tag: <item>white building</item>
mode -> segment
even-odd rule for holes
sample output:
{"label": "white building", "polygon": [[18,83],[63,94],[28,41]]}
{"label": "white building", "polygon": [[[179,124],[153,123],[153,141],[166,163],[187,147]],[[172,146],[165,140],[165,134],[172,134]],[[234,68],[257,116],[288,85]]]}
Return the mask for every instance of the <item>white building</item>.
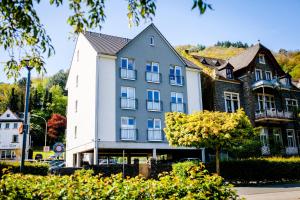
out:
{"label": "white building", "polygon": [[180,56],[155,26],[151,24],[133,39],[124,38],[91,32],[79,35],[74,52],[67,83],[68,97],[66,147],[66,160],[67,166],[80,166],[83,157],[91,163],[97,164],[97,161],[116,159],[124,154],[129,164],[134,157],[176,159],[184,157],[198,157],[204,160],[204,149],[182,148],[170,147],[163,133],[165,112],[175,111],[189,113],[202,110],[201,69]]}
{"label": "white building", "polygon": [[[19,127],[21,126],[23,119],[19,116],[14,113],[9,109],[8,109],[1,115],[0,116],[0,159],[11,160],[20,160],[22,144],[23,139],[23,135],[19,133]],[[29,136],[27,136],[26,154],[25,158],[29,157],[28,156],[29,142]]]}

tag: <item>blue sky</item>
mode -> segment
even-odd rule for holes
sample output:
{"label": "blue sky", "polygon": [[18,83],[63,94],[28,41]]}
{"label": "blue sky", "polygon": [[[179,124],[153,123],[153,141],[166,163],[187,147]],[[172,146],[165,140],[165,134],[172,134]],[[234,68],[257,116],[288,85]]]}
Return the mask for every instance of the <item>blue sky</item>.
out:
{"label": "blue sky", "polygon": [[[263,44],[272,50],[277,51],[281,48],[292,50],[300,49],[300,0],[294,0],[285,1],[279,0],[206,0],[213,5],[214,11],[208,10],[204,15],[200,16],[196,9],[191,11],[193,0],[157,0],[157,12],[153,22],[168,40],[172,45],[189,44],[197,44],[212,45],[219,41],[225,40],[246,42],[250,44],[256,43],[259,38]],[[41,20],[52,39],[56,52],[54,56],[46,59],[47,76],[55,73],[60,69],[68,69],[72,58],[75,41],[69,38],[72,28],[65,22],[70,13],[67,5],[58,8],[49,6],[48,1],[44,1],[36,7]],[[142,22],[139,27],[129,28],[127,17],[127,2],[124,0],[108,0],[106,3],[106,20],[101,31],[103,33],[125,37],[132,38],[151,22]],[[3,71],[3,66],[0,64],[0,78],[0,82],[13,82],[7,79]],[[0,63],[4,60],[0,50]],[[99,28],[92,31],[99,32]]]}

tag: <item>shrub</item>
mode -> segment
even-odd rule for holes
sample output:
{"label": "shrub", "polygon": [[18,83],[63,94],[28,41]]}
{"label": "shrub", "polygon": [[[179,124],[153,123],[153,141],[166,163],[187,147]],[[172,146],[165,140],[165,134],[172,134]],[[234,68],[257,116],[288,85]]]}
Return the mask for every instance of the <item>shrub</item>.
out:
{"label": "shrub", "polygon": [[76,171],[74,175],[68,176],[39,176],[15,174],[6,174],[0,182],[0,195],[1,199],[236,199],[237,196],[231,185],[225,184],[222,178],[216,175],[211,176],[207,172],[202,170],[199,166],[193,166],[188,170],[186,178],[178,177],[175,172],[166,173],[160,176],[159,180],[149,179],[147,180],[139,176],[132,178],[123,179],[121,174],[113,175],[109,177],[103,177],[99,175],[93,175],[93,170],[84,170]]}
{"label": "shrub", "polygon": [[[249,159],[239,160],[223,161],[221,164],[221,176],[226,180],[235,183],[244,183],[248,184],[252,182],[259,182],[263,183],[274,182],[283,182],[300,181],[300,158],[287,158],[273,157],[271,158],[263,158]],[[208,168],[212,169],[211,172],[213,172],[213,165],[211,163],[212,167],[208,166]]]}
{"label": "shrub", "polygon": [[[42,175],[46,175],[48,174],[49,166],[48,164],[40,163],[31,163],[25,162],[23,174]],[[3,170],[6,169],[10,172],[13,173],[19,173],[20,169],[20,163],[18,162],[0,162],[0,178],[1,178],[3,174]]]}
{"label": "shrub", "polygon": [[178,177],[183,178],[187,178],[189,174],[189,172],[192,168],[196,166],[200,166],[202,170],[204,169],[204,165],[199,163],[200,162],[196,162],[188,161],[187,162],[183,162],[177,163],[172,165],[172,170]]}

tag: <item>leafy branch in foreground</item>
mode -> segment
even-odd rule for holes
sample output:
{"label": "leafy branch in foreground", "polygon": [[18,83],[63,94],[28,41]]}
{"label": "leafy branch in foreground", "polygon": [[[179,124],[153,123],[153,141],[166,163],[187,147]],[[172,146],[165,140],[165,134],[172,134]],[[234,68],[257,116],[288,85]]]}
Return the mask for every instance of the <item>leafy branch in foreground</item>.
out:
{"label": "leafy branch in foreground", "polygon": [[[35,8],[41,1],[39,0],[2,0],[0,3],[0,47],[3,47],[5,53],[8,60],[4,61],[4,68],[8,78],[18,78],[20,69],[28,65],[36,69],[38,73],[46,71],[44,67],[45,61],[44,56],[49,57],[55,53],[51,40],[39,18]],[[67,23],[73,27],[73,32],[76,34],[82,33],[87,29],[101,27],[105,20],[105,0],[49,0],[50,5],[58,7],[67,2],[72,13],[68,18]],[[155,15],[156,9],[156,0],[128,0],[127,10],[128,10],[127,16],[129,20],[129,24],[138,26],[141,19],[148,20],[148,19],[152,20]],[[200,14],[204,14],[207,8],[212,9],[211,5],[202,0],[193,0],[192,10],[198,7]]]}

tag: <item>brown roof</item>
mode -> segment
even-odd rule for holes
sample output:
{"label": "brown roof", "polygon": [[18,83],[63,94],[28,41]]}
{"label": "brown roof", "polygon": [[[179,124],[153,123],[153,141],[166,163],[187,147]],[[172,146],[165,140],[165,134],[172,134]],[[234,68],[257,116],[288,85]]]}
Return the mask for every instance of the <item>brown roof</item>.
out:
{"label": "brown roof", "polygon": [[[115,55],[122,49],[131,41],[135,39],[131,39],[125,38],[109,35],[87,31],[83,34],[90,43],[95,50],[99,53],[109,55]],[[154,24],[150,24],[146,29],[151,26],[159,33],[170,47],[175,53],[183,62],[186,66],[192,68],[196,69],[201,70],[201,68],[192,62],[179,55],[176,51],[169,43],[159,31],[155,26]]]}
{"label": "brown roof", "polygon": [[214,68],[218,68],[226,63],[226,61],[222,59],[207,57],[197,55],[193,55],[194,58],[198,60],[204,65]]}
{"label": "brown roof", "polygon": [[86,38],[97,52],[100,53],[110,55],[116,55],[116,53],[124,47],[130,40],[131,39],[108,35],[99,33],[91,32],[87,31],[84,35]]}

